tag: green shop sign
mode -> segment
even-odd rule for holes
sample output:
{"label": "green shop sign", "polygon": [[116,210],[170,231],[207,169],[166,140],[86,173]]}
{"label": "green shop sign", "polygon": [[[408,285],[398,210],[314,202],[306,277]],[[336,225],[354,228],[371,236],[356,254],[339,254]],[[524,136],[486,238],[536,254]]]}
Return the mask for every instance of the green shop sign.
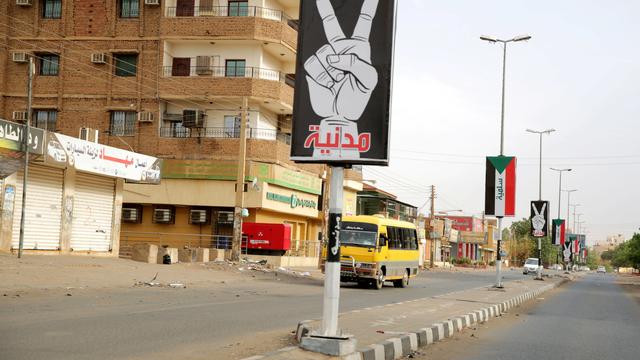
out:
{"label": "green shop sign", "polygon": [[295,208],[299,207],[306,208],[310,208],[317,209],[317,204],[315,201],[302,199],[298,198],[296,195],[292,195],[288,196],[267,192],[266,197],[269,200],[290,204],[291,208]]}

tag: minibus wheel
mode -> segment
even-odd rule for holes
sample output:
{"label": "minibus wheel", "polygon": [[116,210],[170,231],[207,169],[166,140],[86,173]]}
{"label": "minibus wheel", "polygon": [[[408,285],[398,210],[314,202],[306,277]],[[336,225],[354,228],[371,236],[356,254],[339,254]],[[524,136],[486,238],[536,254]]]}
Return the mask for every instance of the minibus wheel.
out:
{"label": "minibus wheel", "polygon": [[394,286],[397,288],[403,288],[408,287],[409,280],[408,271],[405,271],[405,272],[402,279],[398,280],[394,280]]}
{"label": "minibus wheel", "polygon": [[384,273],[380,270],[379,270],[376,276],[376,280],[375,278],[372,282],[374,288],[378,290],[382,289],[384,282],[384,277],[385,279]]}

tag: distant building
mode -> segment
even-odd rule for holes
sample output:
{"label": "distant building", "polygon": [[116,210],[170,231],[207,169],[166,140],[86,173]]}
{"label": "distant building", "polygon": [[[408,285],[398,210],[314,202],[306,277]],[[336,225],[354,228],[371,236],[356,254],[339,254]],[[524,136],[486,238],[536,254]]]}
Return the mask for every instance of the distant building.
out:
{"label": "distant building", "polygon": [[391,219],[395,219],[415,223],[417,218],[417,207],[401,201],[397,200],[397,196],[368,184],[364,183],[362,191],[357,192],[357,215],[375,215],[379,214]]}

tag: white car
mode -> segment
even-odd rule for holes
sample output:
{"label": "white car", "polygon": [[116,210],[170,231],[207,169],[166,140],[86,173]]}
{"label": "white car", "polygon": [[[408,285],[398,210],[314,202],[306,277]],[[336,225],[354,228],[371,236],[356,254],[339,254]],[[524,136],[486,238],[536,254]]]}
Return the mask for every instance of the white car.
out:
{"label": "white car", "polygon": [[607,272],[605,267],[603,266],[598,266],[597,271],[597,273],[605,273]]}
{"label": "white car", "polygon": [[63,148],[58,142],[52,141],[48,143],[47,151],[48,155],[53,158],[56,162],[65,162],[67,161],[67,157],[65,152]]}
{"label": "white car", "polygon": [[538,269],[538,258],[528,258],[524,264],[523,273],[524,274],[526,275],[530,273],[536,273]]}

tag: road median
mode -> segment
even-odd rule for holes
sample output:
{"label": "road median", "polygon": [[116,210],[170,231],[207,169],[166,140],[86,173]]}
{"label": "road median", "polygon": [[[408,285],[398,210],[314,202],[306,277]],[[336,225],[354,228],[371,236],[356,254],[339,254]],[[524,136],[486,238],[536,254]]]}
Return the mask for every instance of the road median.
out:
{"label": "road median", "polygon": [[[341,358],[347,360],[381,360],[396,359],[412,354],[420,348],[449,337],[460,331],[477,323],[490,320],[531,299],[562,284],[570,278],[566,276],[554,276],[542,281],[536,281],[531,279],[506,282],[504,289],[495,289],[489,286],[476,288],[430,297],[355,310],[340,314],[340,328],[346,333],[354,335],[358,343],[358,352]],[[253,360],[308,359],[337,359],[337,358],[306,351],[296,347],[289,347],[272,353],[246,358]],[[312,330],[320,327],[320,320],[307,320],[299,323],[296,332],[298,342]],[[397,291],[386,287],[383,291]],[[365,289],[362,296],[366,296]]]}

